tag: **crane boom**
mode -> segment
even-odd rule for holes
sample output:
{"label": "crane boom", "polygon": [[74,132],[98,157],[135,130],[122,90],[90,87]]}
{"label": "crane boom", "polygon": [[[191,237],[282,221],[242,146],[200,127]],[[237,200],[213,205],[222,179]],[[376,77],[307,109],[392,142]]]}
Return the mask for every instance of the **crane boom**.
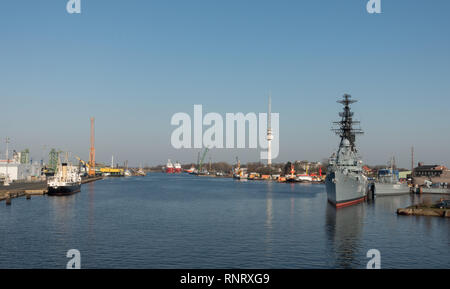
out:
{"label": "crane boom", "polygon": [[83,160],[79,157],[75,155],[75,158],[79,160],[83,165],[89,168],[90,167],[88,163]]}
{"label": "crane boom", "polygon": [[95,140],[94,121],[95,121],[94,117],[91,117],[91,121],[90,138],[90,147],[89,166],[89,176],[95,176]]}
{"label": "crane boom", "polygon": [[206,155],[209,149],[207,148],[205,148],[205,149],[200,160],[199,167],[199,172],[201,172],[203,163]]}

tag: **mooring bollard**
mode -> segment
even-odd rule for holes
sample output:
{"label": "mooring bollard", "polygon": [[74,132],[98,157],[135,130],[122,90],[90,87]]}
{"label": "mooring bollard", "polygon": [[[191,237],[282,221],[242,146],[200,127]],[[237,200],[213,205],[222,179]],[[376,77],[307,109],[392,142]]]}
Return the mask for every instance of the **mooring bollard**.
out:
{"label": "mooring bollard", "polygon": [[26,199],[29,200],[31,199],[31,195],[30,194],[26,194]]}
{"label": "mooring bollard", "polygon": [[11,199],[12,198],[8,197],[5,202],[6,202],[7,207],[9,205],[11,205]]}

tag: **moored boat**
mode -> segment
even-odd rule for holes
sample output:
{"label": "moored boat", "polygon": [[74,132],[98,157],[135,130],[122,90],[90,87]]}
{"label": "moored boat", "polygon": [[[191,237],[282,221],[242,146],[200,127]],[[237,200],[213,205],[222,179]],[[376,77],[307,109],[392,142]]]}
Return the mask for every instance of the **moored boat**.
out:
{"label": "moored boat", "polygon": [[374,182],[375,188],[375,194],[381,196],[397,195],[404,194],[410,194],[410,189],[406,182],[399,182],[398,171],[394,170],[395,164],[394,157],[391,161],[391,167],[386,169],[380,170],[378,172],[378,177],[375,183]]}
{"label": "moored boat", "polygon": [[47,182],[48,188],[48,195],[60,196],[69,195],[73,194],[80,191],[81,187],[81,177],[79,172],[77,168],[67,163],[62,163],[58,165],[57,170],[54,176],[49,178]]}
{"label": "moored boat", "polygon": [[178,162],[176,162],[174,166],[174,173],[181,173],[182,171],[181,164]]}
{"label": "moored boat", "polygon": [[166,173],[174,173],[175,171],[174,167],[170,159],[169,159],[166,165],[165,170]]}
{"label": "moored boat", "polygon": [[196,170],[194,166],[193,165],[190,169],[186,169],[185,171],[186,173],[190,173],[191,174],[195,172],[195,170]]}
{"label": "moored boat", "polygon": [[424,185],[413,189],[413,192],[417,193],[434,194],[441,194],[445,195],[450,194],[450,185],[447,183],[434,183],[428,180],[424,181]]}

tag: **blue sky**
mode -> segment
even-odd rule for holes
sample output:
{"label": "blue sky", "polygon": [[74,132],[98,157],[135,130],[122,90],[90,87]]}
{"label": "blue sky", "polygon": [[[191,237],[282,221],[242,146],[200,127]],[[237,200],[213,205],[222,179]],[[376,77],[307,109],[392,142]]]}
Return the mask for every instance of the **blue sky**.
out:
{"label": "blue sky", "polygon": [[[197,150],[174,150],[170,144],[170,135],[174,128],[170,123],[171,116],[178,111],[193,114],[193,104],[202,104],[205,112],[262,112],[266,111],[267,91],[272,90],[274,112],[280,112],[280,156],[276,161],[303,159],[320,160],[329,156],[337,148],[338,140],[329,129],[341,108],[335,101],[344,93],[349,93],[360,102],[354,105],[356,117],[361,120],[365,135],[358,139],[358,146],[365,161],[370,164],[385,164],[392,154],[396,154],[401,166],[410,167],[410,145],[416,146],[416,160],[450,165],[450,25],[450,1],[382,0],[382,15],[367,14],[365,0],[292,0],[176,0],[126,1],[82,0],[82,14],[70,15],[65,11],[66,0],[29,1],[5,0],[0,2],[0,92],[2,112],[0,116],[0,137],[10,136],[12,147],[18,149],[30,148],[34,159],[39,159],[52,147],[69,150],[87,160],[89,145],[89,116],[96,116],[96,147],[98,160],[108,162],[113,154],[120,163],[128,159],[131,165],[165,163],[168,158],[187,162],[197,160]],[[237,154],[244,161],[258,161],[258,150],[211,150],[213,160],[233,161]],[[0,147],[4,154],[4,142]]]}

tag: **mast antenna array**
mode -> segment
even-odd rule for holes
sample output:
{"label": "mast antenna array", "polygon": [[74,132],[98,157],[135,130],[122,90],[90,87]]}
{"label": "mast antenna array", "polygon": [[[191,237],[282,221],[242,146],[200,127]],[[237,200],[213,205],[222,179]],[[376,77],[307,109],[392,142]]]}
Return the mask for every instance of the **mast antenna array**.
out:
{"label": "mast antenna array", "polygon": [[364,133],[360,127],[355,128],[352,126],[357,125],[361,122],[352,119],[354,114],[351,110],[350,105],[358,101],[350,97],[352,96],[348,94],[344,94],[343,99],[336,101],[344,106],[343,111],[339,113],[341,120],[333,123],[336,127],[332,129],[337,135],[341,137],[341,144],[344,139],[347,139],[350,143],[352,150],[356,151],[355,147],[355,143],[356,135],[360,135]]}

